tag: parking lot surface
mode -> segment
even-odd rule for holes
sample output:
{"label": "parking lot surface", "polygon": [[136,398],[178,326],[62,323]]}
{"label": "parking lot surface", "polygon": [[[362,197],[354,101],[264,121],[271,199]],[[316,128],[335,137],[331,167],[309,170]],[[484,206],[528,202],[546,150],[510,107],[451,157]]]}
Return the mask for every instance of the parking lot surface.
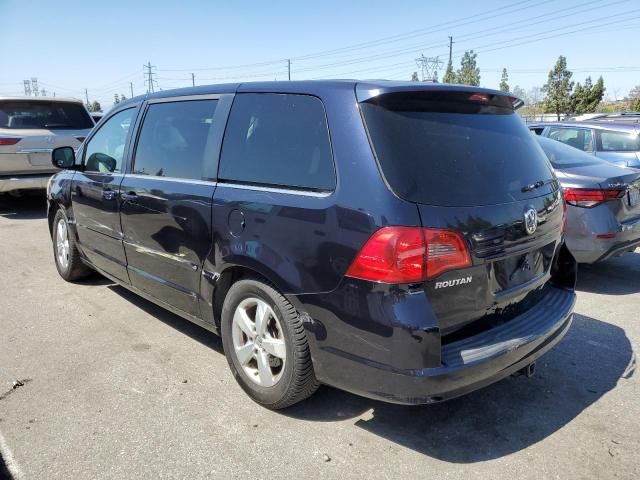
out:
{"label": "parking lot surface", "polygon": [[603,478],[636,479],[640,477],[640,388],[635,355],[640,339],[640,250],[595,266],[580,267],[575,321],[566,339],[539,361],[534,378],[513,377],[462,398],[434,406],[408,407],[384,404],[325,387],[309,400],[282,412],[271,412],[253,403],[232,379],[218,337],[99,277],[79,284],[64,283],[55,270],[42,198],[0,199],[0,442],[0,478],[10,470],[19,478],[83,478],[485,478],[500,479]]}

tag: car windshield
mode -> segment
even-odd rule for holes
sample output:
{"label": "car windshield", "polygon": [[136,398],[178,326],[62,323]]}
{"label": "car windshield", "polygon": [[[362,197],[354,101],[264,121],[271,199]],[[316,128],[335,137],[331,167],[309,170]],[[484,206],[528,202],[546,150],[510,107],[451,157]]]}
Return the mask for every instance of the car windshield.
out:
{"label": "car windshield", "polygon": [[535,138],[542,148],[550,162],[554,168],[563,168],[600,164],[604,162],[597,159],[590,155],[556,140],[543,137],[537,136]]}
{"label": "car windshield", "polygon": [[[518,201],[544,194],[546,189],[554,188],[554,174],[543,152],[505,96],[451,92],[423,92],[413,93],[385,94],[365,102],[361,106],[371,141],[383,174],[391,187],[401,198],[421,204],[455,206],[486,205]],[[532,184],[541,184],[540,188],[528,189]]]}
{"label": "car windshield", "polygon": [[15,101],[0,101],[0,128],[11,129],[89,129],[93,127],[94,123],[84,107],[80,103],[45,101]]}

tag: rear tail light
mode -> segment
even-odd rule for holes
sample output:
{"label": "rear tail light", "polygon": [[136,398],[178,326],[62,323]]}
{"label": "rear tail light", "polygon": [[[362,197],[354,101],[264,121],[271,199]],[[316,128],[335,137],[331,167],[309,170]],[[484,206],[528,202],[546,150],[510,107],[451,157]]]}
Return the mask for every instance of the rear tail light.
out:
{"label": "rear tail light", "polygon": [[23,138],[13,137],[0,137],[0,145],[14,145],[18,143]]}
{"label": "rear tail light", "polygon": [[347,271],[346,276],[377,282],[394,283],[414,283],[432,279],[448,270],[470,266],[471,262],[469,251],[461,234],[456,231],[416,227],[384,227],[373,234],[360,251]]}
{"label": "rear tail light", "polygon": [[570,205],[587,208],[591,208],[603,202],[618,199],[624,195],[625,189],[586,189],[566,188],[564,192],[565,201]]}

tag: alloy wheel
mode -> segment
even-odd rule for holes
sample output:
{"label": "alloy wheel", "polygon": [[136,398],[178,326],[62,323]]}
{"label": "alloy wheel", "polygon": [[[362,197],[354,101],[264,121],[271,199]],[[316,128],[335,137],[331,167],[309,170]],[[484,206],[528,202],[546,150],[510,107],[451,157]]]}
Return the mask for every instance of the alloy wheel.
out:
{"label": "alloy wheel", "polygon": [[65,270],[68,268],[69,262],[69,243],[67,223],[63,217],[58,222],[56,228],[56,248],[57,260],[60,267]]}
{"label": "alloy wheel", "polygon": [[279,381],[283,374],[286,361],[286,347],[283,329],[278,319],[269,305],[261,299],[254,297],[243,299],[235,310],[232,321],[232,337],[235,356],[247,376],[255,383],[263,387],[272,387]]}

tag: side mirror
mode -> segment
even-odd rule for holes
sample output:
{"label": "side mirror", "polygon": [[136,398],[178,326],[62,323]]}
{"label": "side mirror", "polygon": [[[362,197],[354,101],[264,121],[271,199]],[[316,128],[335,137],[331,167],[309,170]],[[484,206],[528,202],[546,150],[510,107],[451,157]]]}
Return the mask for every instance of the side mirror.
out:
{"label": "side mirror", "polygon": [[75,153],[73,148],[68,146],[55,148],[52,152],[52,163],[54,167],[62,169],[70,169],[74,168],[75,164]]}

